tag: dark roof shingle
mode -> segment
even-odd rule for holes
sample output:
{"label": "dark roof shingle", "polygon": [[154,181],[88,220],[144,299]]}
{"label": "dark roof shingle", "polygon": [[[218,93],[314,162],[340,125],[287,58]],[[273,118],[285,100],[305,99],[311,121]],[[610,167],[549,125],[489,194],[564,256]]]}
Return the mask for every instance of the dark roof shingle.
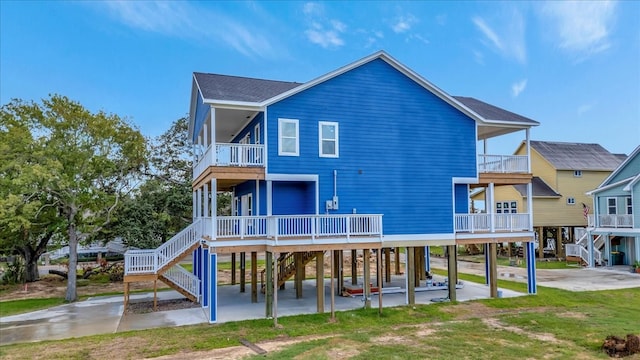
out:
{"label": "dark roof shingle", "polygon": [[[532,185],[532,197],[559,197],[562,196],[553,189],[545,182],[541,178],[534,176],[531,183]],[[518,185],[514,185],[514,187],[523,197],[527,197],[527,185],[523,184]]]}
{"label": "dark roof shingle", "polygon": [[453,96],[453,98],[481,116],[486,120],[505,121],[509,122],[526,123],[534,125],[539,125],[539,122],[517,114],[492,105],[471,97]]}
{"label": "dark roof shingle", "polygon": [[214,74],[194,72],[194,76],[204,98],[210,100],[249,102],[259,103],[301,85],[300,83],[269,80]]}
{"label": "dark roof shingle", "polygon": [[535,141],[531,141],[531,147],[535,150],[558,170],[582,170],[605,171],[613,171],[623,160],[620,155],[616,155],[611,153],[598,144],[559,142]]}

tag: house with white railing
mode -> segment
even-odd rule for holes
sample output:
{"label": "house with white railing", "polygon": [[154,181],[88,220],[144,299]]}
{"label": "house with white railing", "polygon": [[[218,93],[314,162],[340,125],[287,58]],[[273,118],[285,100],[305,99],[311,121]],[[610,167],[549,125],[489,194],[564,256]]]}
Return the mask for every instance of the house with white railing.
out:
{"label": "house with white railing", "polygon": [[590,267],[597,265],[600,261],[606,266],[625,265],[631,265],[640,260],[640,146],[638,146],[626,160],[619,166],[594,190],[588,192],[587,194],[593,197],[593,214],[589,216],[587,228],[584,237],[583,246],[572,250],[580,253],[575,255],[586,259]]}
{"label": "house with white railing", "polygon": [[[158,249],[129,252],[126,259],[125,294],[130,283],[142,279],[164,281],[206,308],[212,322],[218,321],[217,281],[219,256],[229,256],[234,275],[239,257],[240,281],[237,292],[245,292],[245,276],[250,276],[251,302],[265,301],[265,317],[277,315],[277,297],[287,280],[293,278],[296,296],[300,296],[305,264],[315,262],[318,312],[325,311],[324,258],[330,256],[337,284],[330,291],[341,295],[344,282],[341,266],[344,251],[351,251],[353,262],[359,253],[366,259],[374,249],[378,262],[379,288],[390,282],[389,250],[403,248],[406,255],[406,283],[407,304],[415,301],[414,289],[429,267],[429,246],[447,246],[450,261],[449,284],[457,283],[455,247],[460,244],[486,244],[489,264],[486,277],[491,278],[491,296],[497,296],[495,253],[497,242],[523,242],[533,255],[532,214],[530,210],[512,214],[493,211],[478,215],[470,210],[470,188],[486,186],[491,194],[494,186],[521,184],[531,191],[531,169],[528,150],[529,132],[538,122],[469,97],[452,97],[387,54],[381,51],[304,83],[278,81],[205,73],[193,73],[189,132],[195,151],[193,170],[193,224]],[[527,151],[520,155],[486,154],[478,145],[514,132],[522,132]],[[365,300],[371,297],[370,263],[365,261],[360,280],[354,273],[352,283],[360,282]],[[222,215],[217,212],[217,198],[223,191],[232,195],[232,215]],[[527,257],[529,293],[536,293],[535,262]],[[193,274],[188,273],[175,264],[187,255],[193,255]],[[455,286],[449,287],[449,297],[455,301]],[[258,269],[258,256],[265,261]]]}

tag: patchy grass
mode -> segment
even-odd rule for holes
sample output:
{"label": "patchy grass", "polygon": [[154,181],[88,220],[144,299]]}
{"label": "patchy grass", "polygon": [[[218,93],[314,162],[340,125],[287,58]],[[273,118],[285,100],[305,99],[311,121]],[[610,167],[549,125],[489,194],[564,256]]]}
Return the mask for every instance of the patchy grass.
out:
{"label": "patchy grass", "polygon": [[3,317],[22,313],[44,309],[55,306],[60,305],[64,303],[64,298],[35,298],[37,299],[16,300],[4,301],[0,302],[0,317]]}
{"label": "patchy grass", "polygon": [[[333,358],[364,359],[371,358],[412,359],[421,358],[440,359],[464,358],[471,359],[515,358],[538,359],[606,359],[599,347],[607,336],[639,332],[640,314],[637,310],[637,301],[640,297],[640,288],[591,292],[575,292],[539,287],[539,295],[510,298],[385,308],[380,315],[376,309],[361,309],[336,313],[336,322],[329,321],[329,314],[300,315],[279,318],[279,327],[273,327],[273,320],[255,320],[220,324],[176,327],[84,337],[57,341],[0,346],[0,356],[4,359],[39,359],[100,358],[113,356],[113,349],[118,349],[118,358],[144,358],[171,355],[177,358],[219,358],[236,359],[242,356],[235,353],[233,348],[244,338],[266,349],[270,349],[267,358],[329,359]],[[526,292],[526,284],[501,280],[500,287]],[[479,276],[459,274],[466,281],[485,281]],[[243,350],[246,356],[246,348],[238,347],[235,351]],[[626,358],[638,360],[640,356]]]}

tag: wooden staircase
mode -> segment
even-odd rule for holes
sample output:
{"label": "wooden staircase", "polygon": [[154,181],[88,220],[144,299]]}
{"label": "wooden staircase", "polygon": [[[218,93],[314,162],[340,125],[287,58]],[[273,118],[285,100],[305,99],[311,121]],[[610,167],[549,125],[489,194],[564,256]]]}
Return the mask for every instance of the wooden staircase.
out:
{"label": "wooden staircase", "polygon": [[[297,270],[295,258],[295,252],[281,254],[277,260],[278,272],[278,287],[280,287],[287,281],[296,274]],[[302,252],[302,256],[301,265],[306,266],[310,262],[316,258],[318,252],[312,251],[308,252]],[[262,292],[265,293],[265,275],[266,269],[263,269],[261,273],[261,284]]]}
{"label": "wooden staircase", "polygon": [[157,306],[156,293],[156,281],[160,280],[193,302],[198,302],[200,297],[200,280],[194,275],[179,265],[181,261],[199,247],[202,239],[200,221],[196,221],[156,249],[140,250],[132,250],[125,252],[124,297],[125,311],[129,300],[129,290],[131,282],[154,281],[154,310]]}

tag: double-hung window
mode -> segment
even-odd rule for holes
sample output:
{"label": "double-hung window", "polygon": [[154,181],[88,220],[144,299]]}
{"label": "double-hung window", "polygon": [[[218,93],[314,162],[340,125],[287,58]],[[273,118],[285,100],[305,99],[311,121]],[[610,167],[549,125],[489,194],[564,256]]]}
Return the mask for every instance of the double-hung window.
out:
{"label": "double-hung window", "polygon": [[607,214],[612,215],[616,215],[617,213],[617,199],[615,198],[607,198]]}
{"label": "double-hung window", "polygon": [[296,119],[286,119],[280,118],[278,121],[278,155],[283,156],[299,156],[299,121]]}
{"label": "double-hung window", "polygon": [[319,157],[339,157],[339,128],[337,122],[333,122],[319,121]]}

